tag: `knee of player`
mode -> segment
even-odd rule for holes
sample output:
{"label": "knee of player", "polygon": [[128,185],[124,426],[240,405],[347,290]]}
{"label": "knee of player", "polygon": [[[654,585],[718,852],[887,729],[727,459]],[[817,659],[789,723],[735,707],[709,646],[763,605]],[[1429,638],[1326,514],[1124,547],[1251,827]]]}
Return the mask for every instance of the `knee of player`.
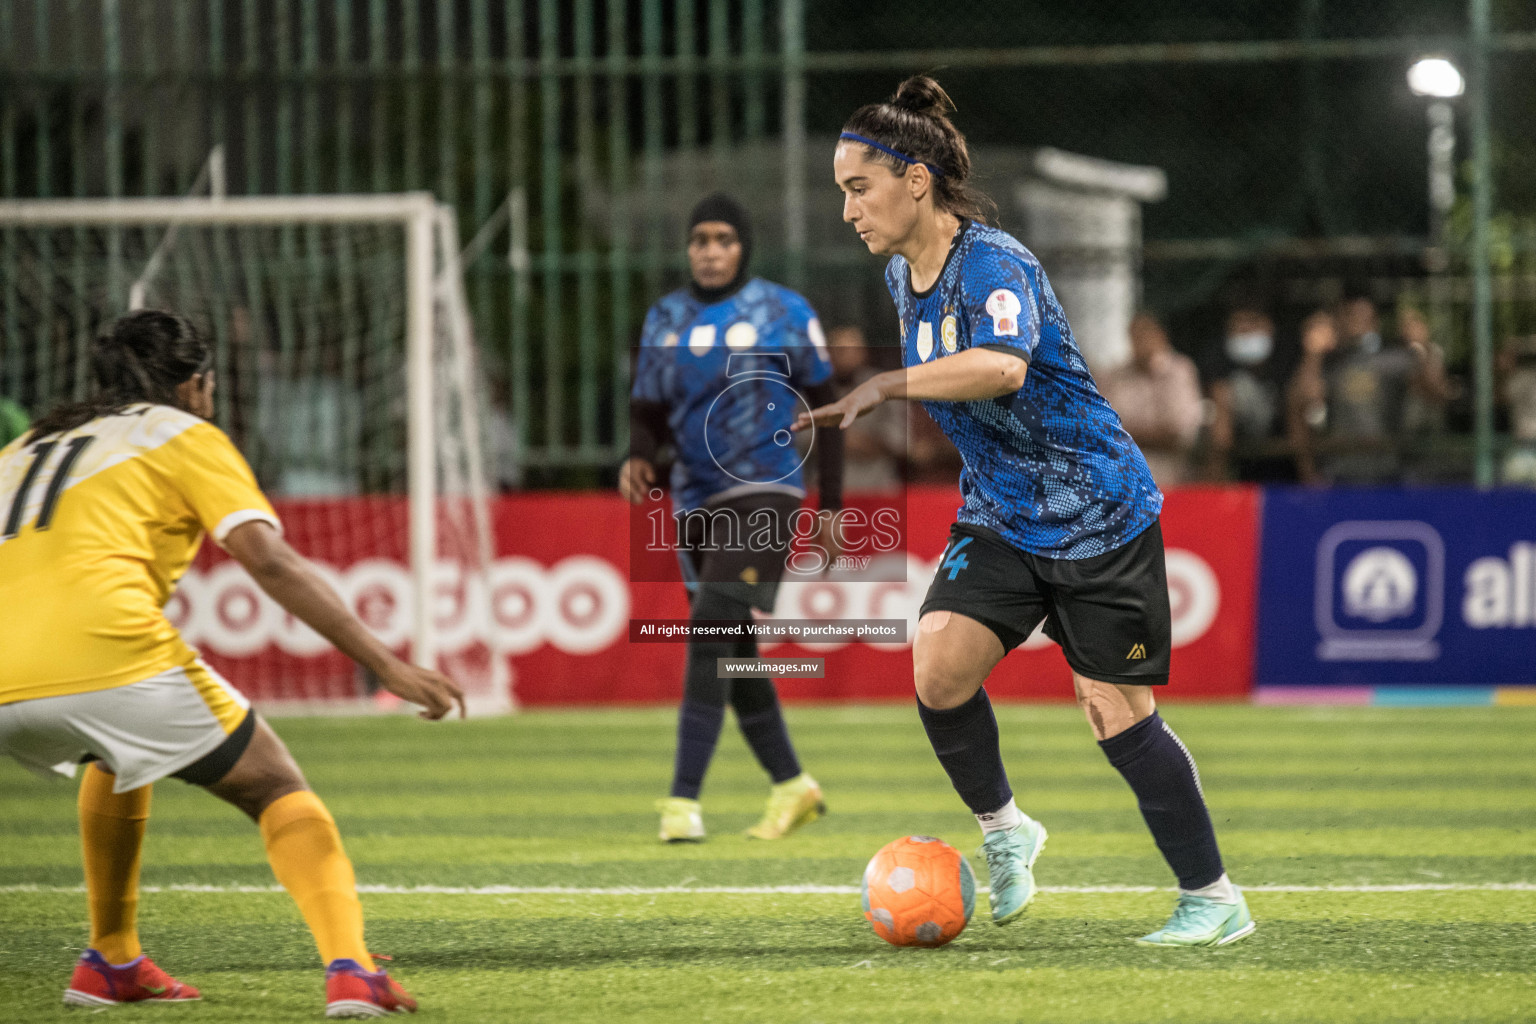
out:
{"label": "knee of player", "polygon": [[914,658],[914,681],[917,695],[924,705],[935,710],[945,710],[958,706],[971,698],[983,680],[968,678],[957,672],[942,659],[931,656]]}
{"label": "knee of player", "polygon": [[261,720],[257,727],[257,735],[231,770],[221,780],[206,787],[214,795],[235,806],[254,820],[271,804],[286,795],[309,789],[303,774],[289,752],[265,722]]}
{"label": "knee of player", "polygon": [[1093,683],[1085,686],[1080,681],[1077,686],[1077,700],[1098,740],[1104,740],[1123,732],[1150,715],[1153,708],[1150,695],[1128,694],[1109,684]]}
{"label": "knee of player", "polygon": [[265,810],[278,800],[293,793],[309,790],[302,776],[292,775],[266,777],[255,780],[227,799],[250,818],[258,821]]}

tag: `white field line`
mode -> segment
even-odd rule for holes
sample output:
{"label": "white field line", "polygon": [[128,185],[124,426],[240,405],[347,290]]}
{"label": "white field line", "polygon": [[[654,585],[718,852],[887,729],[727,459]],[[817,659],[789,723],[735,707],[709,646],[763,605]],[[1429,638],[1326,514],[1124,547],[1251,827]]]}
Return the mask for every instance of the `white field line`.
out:
{"label": "white field line", "polygon": [[[363,894],[499,896],[514,895],[626,896],[701,894],[756,895],[859,895],[860,887],[841,885],[597,887],[525,886],[500,885],[475,887],[433,886],[400,886],[361,884],[356,887]],[[1536,882],[1506,883],[1422,883],[1375,885],[1260,885],[1240,887],[1244,893],[1347,893],[1490,892],[1536,892]],[[178,884],[166,886],[141,886],[141,893],[173,892],[223,894],[259,894],[284,892],[281,886]],[[1170,887],[1105,885],[1101,886],[1042,886],[1039,892],[1060,895],[1099,894],[1145,894],[1176,891]],[[84,886],[45,886],[21,884],[0,886],[0,894],[25,893],[76,894],[85,892]],[[988,887],[978,887],[979,892],[989,892]]]}

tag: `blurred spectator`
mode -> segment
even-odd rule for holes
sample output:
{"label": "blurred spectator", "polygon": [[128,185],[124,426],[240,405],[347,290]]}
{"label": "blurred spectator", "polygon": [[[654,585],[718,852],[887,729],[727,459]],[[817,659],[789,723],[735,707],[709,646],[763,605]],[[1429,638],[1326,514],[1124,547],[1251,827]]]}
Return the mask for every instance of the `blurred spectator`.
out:
{"label": "blurred spectator", "polygon": [[1415,306],[1405,305],[1399,309],[1397,320],[1398,336],[1402,344],[1415,358],[1416,364],[1405,408],[1404,432],[1410,437],[1442,434],[1445,429],[1446,404],[1452,393],[1445,367],[1444,352],[1432,337],[1429,319]]}
{"label": "blurred spectator", "polygon": [[1287,412],[1286,418],[1287,434],[1295,457],[1298,479],[1305,483],[1316,484],[1323,481],[1315,457],[1316,438],[1326,429],[1328,417],[1325,363],[1338,346],[1337,326],[1332,315],[1323,309],[1307,317],[1302,326],[1301,337],[1302,358],[1288,385],[1286,398]]}
{"label": "blurred spectator", "polygon": [[1536,334],[1516,340],[1501,353],[1500,364],[1503,371],[1502,396],[1508,406],[1511,446],[1504,459],[1501,476],[1504,483],[1536,487]]}
{"label": "blurred spectator", "polygon": [[[1293,377],[1288,412],[1288,433],[1295,447],[1299,476],[1308,483],[1331,482],[1366,485],[1398,482],[1403,478],[1405,433],[1412,427],[1433,429],[1448,392],[1442,359],[1428,337],[1427,325],[1416,313],[1405,318],[1403,344],[1387,345],[1380,334],[1377,308],[1368,297],[1358,296],[1347,300],[1339,310],[1333,327],[1324,326],[1325,313],[1314,314],[1303,329],[1303,362]],[[1410,420],[1410,395],[1419,406]]]}
{"label": "blurred spectator", "polygon": [[[845,447],[844,486],[846,491],[896,491],[901,485],[900,461],[906,453],[906,411],[902,403],[884,403],[857,420],[843,434]],[[838,397],[845,395],[880,371],[870,365],[869,350],[863,330],[857,326],[841,326],[829,334],[828,345],[833,372],[831,383]]]}
{"label": "blurred spectator", "polygon": [[1192,360],[1174,350],[1160,321],[1148,312],[1137,313],[1130,325],[1132,360],[1103,376],[1099,390],[1119,414],[1123,424],[1144,453],[1158,487],[1177,486],[1190,478],[1190,455],[1200,429],[1203,416],[1198,374]]}
{"label": "blurred spectator", "polygon": [[1233,309],[1227,320],[1223,344],[1210,365],[1209,393],[1212,403],[1212,417],[1207,454],[1206,475],[1212,479],[1271,480],[1291,477],[1290,456],[1275,451],[1282,399],[1282,386],[1276,360],[1274,326],[1270,316],[1258,307],[1244,306]]}
{"label": "blurred spectator", "polygon": [[25,410],[9,398],[0,397],[0,448],[4,447],[16,438],[27,432],[30,427],[30,420]]}

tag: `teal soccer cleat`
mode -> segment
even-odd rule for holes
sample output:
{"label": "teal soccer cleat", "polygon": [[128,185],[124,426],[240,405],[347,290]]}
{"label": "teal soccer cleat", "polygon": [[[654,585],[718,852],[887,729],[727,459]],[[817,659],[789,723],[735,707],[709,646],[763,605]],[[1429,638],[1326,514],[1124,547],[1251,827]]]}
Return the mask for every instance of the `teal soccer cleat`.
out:
{"label": "teal soccer cleat", "polygon": [[1007,924],[1021,915],[1035,896],[1037,887],[1031,870],[1047,839],[1047,831],[1041,823],[1027,818],[1017,829],[988,833],[981,848],[988,866],[992,917],[995,925]]}
{"label": "teal soccer cleat", "polygon": [[1159,930],[1136,940],[1138,944],[1155,946],[1214,947],[1237,941],[1252,933],[1256,927],[1244,898],[1239,891],[1237,903],[1226,903],[1187,893],[1181,893],[1176,908],[1167,923]]}

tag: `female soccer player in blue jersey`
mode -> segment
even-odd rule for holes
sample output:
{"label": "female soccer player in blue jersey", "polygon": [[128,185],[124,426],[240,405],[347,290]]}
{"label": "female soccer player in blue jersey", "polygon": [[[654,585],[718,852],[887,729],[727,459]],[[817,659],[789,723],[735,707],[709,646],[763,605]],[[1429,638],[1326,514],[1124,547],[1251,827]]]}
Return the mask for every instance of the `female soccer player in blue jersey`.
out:
{"label": "female soccer player in blue jersey", "polygon": [[[784,569],[804,493],[800,455],[790,435],[796,413],[831,401],[830,366],[820,325],[806,299],[791,290],[748,274],[752,234],[746,210],[728,195],[706,196],[691,212],[689,234],[690,285],[666,295],[651,308],[644,324],[632,393],[630,456],[620,471],[620,490],[627,500],[640,504],[656,483],[656,453],[669,438],[677,456],[671,480],[678,525],[678,556],[691,599],[692,622],[751,622],[753,608],[769,611]],[[730,703],[746,741],[773,782],[765,814],[747,833],[761,839],[778,839],[824,813],[821,789],[796,759],[771,678],[719,677],[718,658],[756,658],[754,638],[689,638],[671,796],[658,802],[663,842],[700,841],[705,837],[699,794]],[[841,490],[841,436],[828,430],[819,460],[822,510],[838,508]]]}
{"label": "female soccer player in blue jersey", "polygon": [[797,426],[849,424],[884,400],[919,400],[963,455],[962,506],[921,611],[913,663],[920,716],[935,753],[984,831],[994,921],[1002,925],[1021,915],[1037,891],[1031,868],[1046,839],[1046,829],[1017,809],[1001,758],[997,725],[983,683],[995,664],[1041,623],[1066,654],[1080,704],[1103,751],[1133,789],[1146,822],[1181,886],[1177,909],[1164,927],[1137,941],[1157,945],[1223,945],[1249,934],[1255,927],[1241,892],[1226,878],[1193,757],[1157,713],[1151,688],[1168,682],[1171,620],[1159,519],[1163,500],[1138,449],[1097,389],[1039,261],[1013,237],[984,223],[988,201],[969,185],[970,161],[965,141],[947,117],[952,103],[932,78],[905,81],[891,101],[863,106],[848,120],[834,155],[834,172],[844,196],[844,216],[872,252],[891,257],[885,276],[900,318],[906,369],[876,376],[840,400],[801,416]]}

